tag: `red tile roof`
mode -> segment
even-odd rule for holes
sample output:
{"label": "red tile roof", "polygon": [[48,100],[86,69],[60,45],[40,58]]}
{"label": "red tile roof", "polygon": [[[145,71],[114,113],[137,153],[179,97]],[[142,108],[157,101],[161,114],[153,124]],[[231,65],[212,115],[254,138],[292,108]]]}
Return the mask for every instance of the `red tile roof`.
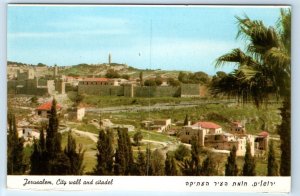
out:
{"label": "red tile roof", "polygon": [[110,80],[107,78],[86,78],[82,80],[85,81],[93,81],[106,82]]}
{"label": "red tile roof", "polygon": [[263,131],[257,135],[263,137],[268,137],[269,135],[270,134],[266,131]]}
{"label": "red tile roof", "polygon": [[[51,110],[52,105],[52,101],[50,101],[45,103],[44,103],[37,108],[37,110],[44,110],[48,111]],[[61,109],[61,107],[58,103],[56,107],[57,109]]]}
{"label": "red tile roof", "polygon": [[221,126],[216,124],[212,122],[198,122],[194,124],[193,125],[193,126],[202,127],[203,128],[210,129],[214,129],[221,128]]}

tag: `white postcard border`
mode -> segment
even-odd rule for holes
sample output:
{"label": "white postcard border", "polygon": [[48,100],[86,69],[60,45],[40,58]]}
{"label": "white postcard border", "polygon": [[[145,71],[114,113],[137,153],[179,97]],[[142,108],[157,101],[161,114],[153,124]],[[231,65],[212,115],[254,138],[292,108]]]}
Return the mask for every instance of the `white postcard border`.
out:
{"label": "white postcard border", "polygon": [[239,177],[211,176],[202,176],[198,177],[190,176],[126,176],[21,176],[9,175],[7,178],[7,188],[12,189],[26,190],[51,191],[84,191],[88,190],[97,191],[151,191],[174,192],[250,192],[287,193],[291,191],[291,177],[247,177],[243,176]]}

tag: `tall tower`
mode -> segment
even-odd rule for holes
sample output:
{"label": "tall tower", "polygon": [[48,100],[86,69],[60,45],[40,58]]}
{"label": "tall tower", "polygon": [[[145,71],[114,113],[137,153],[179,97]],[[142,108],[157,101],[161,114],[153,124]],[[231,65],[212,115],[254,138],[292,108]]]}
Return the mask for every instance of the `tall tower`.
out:
{"label": "tall tower", "polygon": [[54,77],[58,76],[58,68],[56,64],[54,66],[53,75]]}
{"label": "tall tower", "polygon": [[111,62],[111,53],[109,53],[108,58],[108,63],[110,66]]}

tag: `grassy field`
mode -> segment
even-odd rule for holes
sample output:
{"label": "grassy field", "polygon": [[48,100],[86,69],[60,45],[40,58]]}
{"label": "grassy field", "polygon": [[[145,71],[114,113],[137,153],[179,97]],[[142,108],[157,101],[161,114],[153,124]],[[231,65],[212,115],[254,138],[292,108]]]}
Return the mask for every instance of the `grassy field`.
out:
{"label": "grassy field", "polygon": [[[230,127],[230,121],[240,121],[244,120],[246,123],[246,129],[248,133],[253,134],[257,134],[264,130],[269,131],[271,135],[277,135],[277,126],[281,123],[281,119],[278,108],[280,107],[280,104],[274,104],[270,105],[266,108],[262,108],[258,109],[251,104],[242,105],[224,104],[206,104],[191,108],[172,109],[166,110],[158,110],[150,112],[145,111],[133,112],[123,112],[116,114],[102,114],[102,119],[109,118],[113,123],[120,124],[130,124],[134,126],[139,129],[140,127],[140,122],[147,119],[154,119],[171,118],[173,123],[184,120],[186,115],[187,114],[192,122],[203,121],[211,121],[221,125],[224,131],[228,131]],[[99,118],[96,114],[88,114],[87,117],[88,119]]]}
{"label": "grassy field", "polygon": [[134,98],[119,96],[121,97],[106,96],[86,95],[85,95],[82,101],[82,103],[90,106],[99,107],[110,107],[121,106],[136,105],[140,105],[144,106],[153,105],[160,103],[179,104],[180,102],[195,101],[203,101],[208,99],[202,98],[196,98],[198,97],[192,98],[188,98],[168,97],[153,97],[149,99],[150,98],[144,97],[134,97]]}

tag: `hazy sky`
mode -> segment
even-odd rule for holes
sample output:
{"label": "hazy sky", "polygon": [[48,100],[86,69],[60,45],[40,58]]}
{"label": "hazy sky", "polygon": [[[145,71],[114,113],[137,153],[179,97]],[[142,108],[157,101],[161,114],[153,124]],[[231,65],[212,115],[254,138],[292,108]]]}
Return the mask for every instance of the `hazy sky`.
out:
{"label": "hazy sky", "polygon": [[[217,71],[214,66],[215,59],[234,48],[245,46],[244,41],[236,38],[237,26],[235,16],[242,16],[247,15],[252,19],[262,20],[268,26],[276,24],[280,12],[278,7],[189,7],[185,6],[179,7],[137,7],[81,6],[9,6],[8,12],[7,35],[7,60],[31,64],[44,63],[48,65],[73,65],[81,63],[95,64],[107,62],[109,52],[112,56],[112,62],[123,63],[139,68],[199,71],[204,71],[212,75]],[[225,71],[230,71],[233,67],[225,67]],[[150,62],[150,47],[152,52]]]}

